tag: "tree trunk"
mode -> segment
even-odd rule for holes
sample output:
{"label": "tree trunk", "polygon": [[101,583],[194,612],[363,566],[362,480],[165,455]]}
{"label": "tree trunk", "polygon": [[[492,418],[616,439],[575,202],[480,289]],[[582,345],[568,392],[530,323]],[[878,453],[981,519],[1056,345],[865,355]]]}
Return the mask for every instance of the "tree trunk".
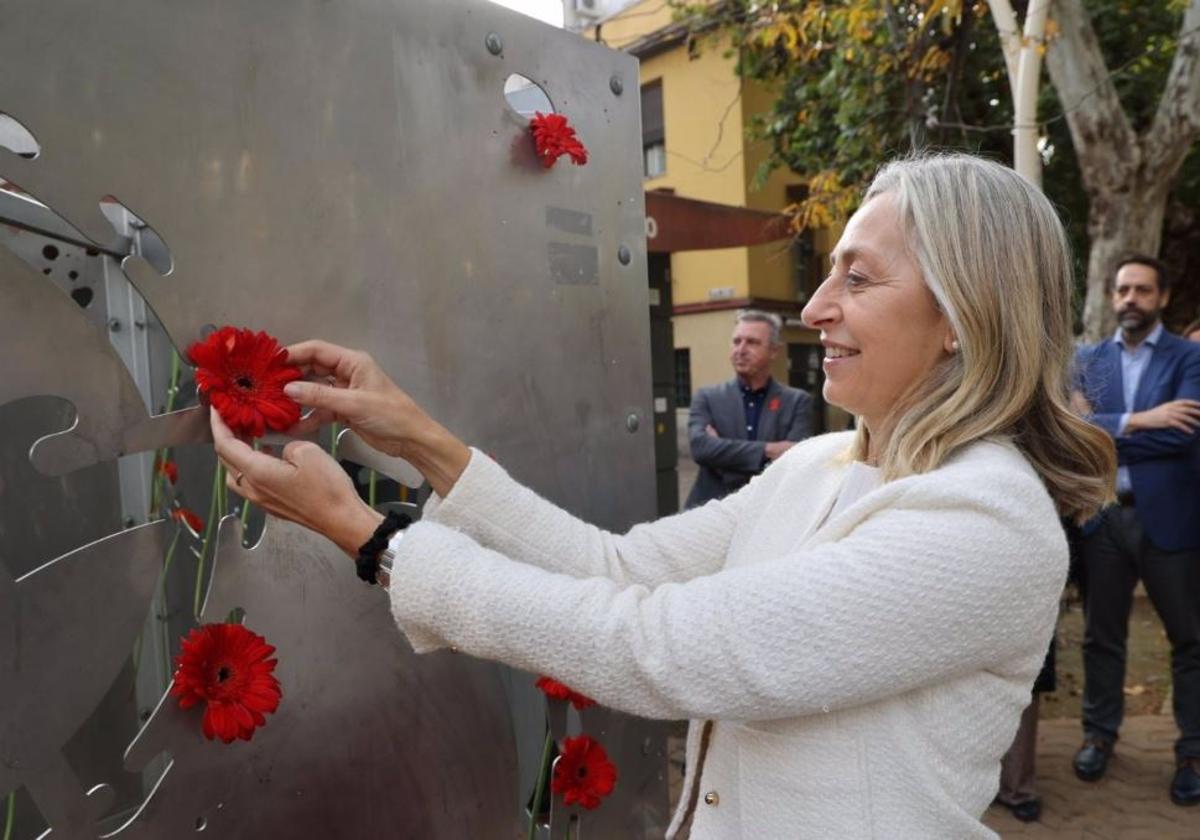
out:
{"label": "tree trunk", "polygon": [[1110,285],[1117,261],[1132,253],[1157,254],[1161,244],[1161,234],[1167,196],[1162,183],[1139,183],[1135,180],[1125,189],[1123,185],[1111,190],[1089,191],[1088,233],[1090,245],[1087,266],[1087,285],[1083,311],[1084,339],[1091,343],[1113,333],[1116,323],[1110,300]]}
{"label": "tree trunk", "polygon": [[1055,11],[1061,33],[1047,53],[1047,67],[1063,105],[1089,201],[1088,227],[1090,247],[1083,319],[1085,340],[1096,341],[1113,331],[1115,324],[1107,292],[1117,262],[1130,251],[1157,255],[1161,244],[1163,218],[1170,189],[1191,146],[1200,133],[1200,0],[1192,0],[1186,10],[1172,67],[1152,125],[1141,136],[1134,132],[1120,103],[1082,0],[1056,0]]}
{"label": "tree trunk", "polygon": [[987,0],[1001,42],[1013,103],[1014,118],[1013,139],[1014,170],[1041,189],[1043,165],[1037,146],[1038,135],[1037,103],[1046,26],[1051,0],[1035,0],[1027,5],[1023,30],[1018,30],[1016,14],[1009,0]]}

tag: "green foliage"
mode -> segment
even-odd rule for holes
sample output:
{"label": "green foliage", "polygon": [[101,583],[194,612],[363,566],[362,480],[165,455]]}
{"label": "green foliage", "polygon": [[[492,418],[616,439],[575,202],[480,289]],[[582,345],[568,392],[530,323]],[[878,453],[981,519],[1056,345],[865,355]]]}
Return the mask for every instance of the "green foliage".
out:
{"label": "green foliage", "polygon": [[1009,91],[998,43],[984,4],[968,6],[960,0],[923,0],[916,2],[785,0],[773,3],[733,0],[722,4],[681,5],[681,14],[703,38],[728,38],[737,54],[737,73],[766,87],[775,95],[771,110],[752,119],[751,132],[769,141],[773,152],[759,176],[783,166],[807,178],[809,197],[796,208],[797,227],[821,226],[849,212],[881,162],[914,149],[951,148],[1007,156],[1007,134],[1003,124],[1012,117]]}
{"label": "green foliage", "polygon": [[[808,197],[794,208],[797,228],[824,225],[851,212],[874,172],[886,160],[910,151],[930,149],[964,150],[1011,162],[1012,98],[999,40],[986,3],[967,0],[916,0],[907,3],[882,0],[737,0],[695,4],[673,0],[680,18],[689,21],[702,47],[705,41],[731,43],[737,55],[737,73],[773,92],[772,107],[751,121],[751,134],[769,140],[772,153],[759,176],[783,166],[807,179]],[[1119,96],[1135,131],[1148,129],[1168,74],[1187,0],[1087,0],[1086,5]],[[1062,106],[1047,78],[1043,77],[1038,112],[1042,122],[1045,191],[1060,208],[1081,262],[1087,253],[1087,203]],[[1173,192],[1172,200],[1200,210],[1200,151],[1192,150]],[[1051,17],[1046,30],[1050,48],[1058,28]],[[1027,5],[1016,0],[1018,14]]]}

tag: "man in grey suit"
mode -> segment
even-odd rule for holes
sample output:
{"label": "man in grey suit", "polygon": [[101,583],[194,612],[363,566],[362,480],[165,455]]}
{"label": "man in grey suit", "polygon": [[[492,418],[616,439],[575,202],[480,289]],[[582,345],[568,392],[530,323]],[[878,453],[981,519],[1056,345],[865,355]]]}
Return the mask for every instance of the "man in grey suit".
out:
{"label": "man in grey suit", "polygon": [[690,508],[724,496],[740,488],[797,442],[811,435],[813,427],[813,400],[805,391],[778,384],[770,376],[770,366],[782,348],[781,332],[782,322],[778,315],[755,310],[739,311],[731,342],[730,357],[736,376],[728,382],[698,390],[692,401],[689,418],[689,441],[692,458],[700,467],[699,474],[685,506]]}

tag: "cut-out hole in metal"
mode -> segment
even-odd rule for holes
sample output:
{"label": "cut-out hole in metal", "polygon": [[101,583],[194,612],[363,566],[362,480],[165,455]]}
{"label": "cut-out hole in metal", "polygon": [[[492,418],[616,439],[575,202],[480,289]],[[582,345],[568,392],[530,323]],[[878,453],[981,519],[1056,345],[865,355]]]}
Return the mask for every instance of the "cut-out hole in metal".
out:
{"label": "cut-out hole in metal", "polygon": [[121,244],[127,246],[115,249],[141,257],[164,276],[170,274],[173,269],[173,259],[164,240],[152,227],[112,195],[107,195],[100,200],[100,210],[109,222],[120,239]]}
{"label": "cut-out hole in metal", "polygon": [[0,147],[6,148],[18,156],[29,159],[36,158],[40,153],[40,146],[31,132],[23,125],[14,118],[0,110]]}
{"label": "cut-out hole in metal", "polygon": [[71,296],[80,307],[85,309],[89,307],[93,300],[94,295],[93,290],[89,287],[82,287],[71,290],[70,294]]}
{"label": "cut-out hole in metal", "polygon": [[520,74],[512,74],[505,80],[504,91],[505,98],[510,108],[522,117],[531,118],[537,112],[545,114],[556,112],[547,93],[536,83],[530,79]]}

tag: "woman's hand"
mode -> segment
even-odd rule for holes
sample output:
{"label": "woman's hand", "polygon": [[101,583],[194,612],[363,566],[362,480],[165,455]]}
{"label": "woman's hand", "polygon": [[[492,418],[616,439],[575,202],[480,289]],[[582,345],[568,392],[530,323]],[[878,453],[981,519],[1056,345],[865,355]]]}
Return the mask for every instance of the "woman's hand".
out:
{"label": "woman's hand", "polygon": [[295,440],[285,446],[280,458],[257,451],[235,436],[213,408],[209,410],[216,454],[228,471],[226,483],[231,490],[276,516],[302,525],[327,537],[351,557],[355,556],[359,547],[370,538],[383,517],[362,501],[342,467],[315,443]]}
{"label": "woman's hand", "polygon": [[406,459],[422,473],[439,495],[446,495],[465,468],[470,457],[469,449],[427,414],[386,375],[369,354],[314,339],[288,347],[288,361],[311,375],[329,380],[330,384],[311,382],[291,382],[285,388],[285,394],[298,402],[315,410],[292,431],[299,435],[334,421],[346,423],[370,446],[384,453]]}

